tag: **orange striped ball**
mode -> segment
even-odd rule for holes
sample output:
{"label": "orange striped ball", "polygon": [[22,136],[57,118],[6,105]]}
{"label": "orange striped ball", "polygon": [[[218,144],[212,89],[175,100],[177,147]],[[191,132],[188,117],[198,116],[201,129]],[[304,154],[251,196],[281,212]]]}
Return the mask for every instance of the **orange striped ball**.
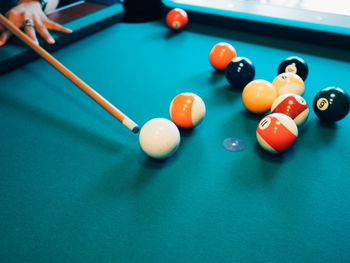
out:
{"label": "orange striped ball", "polygon": [[205,104],[201,98],[197,94],[186,92],[188,93],[182,93],[176,96],[172,101],[169,108],[170,116],[173,122],[179,127],[188,129],[197,126],[204,118],[206,113],[206,109]]}

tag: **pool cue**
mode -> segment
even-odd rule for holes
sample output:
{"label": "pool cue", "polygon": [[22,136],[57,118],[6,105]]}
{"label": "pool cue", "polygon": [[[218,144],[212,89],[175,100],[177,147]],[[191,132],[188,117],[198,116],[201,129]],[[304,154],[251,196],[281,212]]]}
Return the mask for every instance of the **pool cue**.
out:
{"label": "pool cue", "polygon": [[134,133],[138,133],[139,129],[138,125],[132,120],[109,102],[103,97],[62,64],[44,49],[40,45],[36,44],[33,40],[18,28],[10,21],[4,16],[0,12],[0,23],[4,25],[4,26],[21,40],[24,42],[57,70],[72,82],[84,92],[88,95],[94,100],[108,112],[118,120],[125,126]]}

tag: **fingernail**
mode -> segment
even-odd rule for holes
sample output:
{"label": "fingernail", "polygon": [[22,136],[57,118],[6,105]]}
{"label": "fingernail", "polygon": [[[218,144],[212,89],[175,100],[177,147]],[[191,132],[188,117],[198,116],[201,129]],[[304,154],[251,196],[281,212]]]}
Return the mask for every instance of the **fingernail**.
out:
{"label": "fingernail", "polygon": [[0,46],[3,46],[4,45],[4,41],[0,40]]}
{"label": "fingernail", "polygon": [[54,44],[55,42],[56,41],[52,38],[49,38],[48,41],[49,44]]}

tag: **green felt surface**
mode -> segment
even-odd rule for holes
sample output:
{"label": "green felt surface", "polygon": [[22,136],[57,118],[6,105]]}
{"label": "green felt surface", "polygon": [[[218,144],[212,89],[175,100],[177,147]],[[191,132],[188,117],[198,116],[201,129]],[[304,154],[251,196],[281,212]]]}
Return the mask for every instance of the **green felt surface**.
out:
{"label": "green felt surface", "polygon": [[[332,127],[319,123],[313,111],[293,148],[281,156],[267,154],[258,147],[255,136],[255,130],[260,118],[249,114],[243,108],[240,92],[230,90],[224,76],[213,71],[208,61],[209,50],[218,41],[228,41],[235,46],[239,55],[249,57],[256,66],[256,78],[274,79],[279,62],[290,55],[299,55],[309,63],[310,72],[306,84],[305,98],[310,104],[317,90],[329,86],[339,86],[349,91],[349,52],[200,25],[191,24],[186,31],[174,35],[160,21],[142,24],[117,24],[54,52],[54,56],[142,126],[148,120],[155,117],[169,117],[168,106],[173,97],[181,92],[190,91],[201,96],[207,107],[207,116],[199,127],[190,132],[181,131],[182,141],[177,154],[165,161],[155,161],[146,157],[139,148],[138,136],[128,130],[41,59],[0,76],[1,149],[0,154],[0,262],[7,262],[277,262],[348,262],[350,255],[350,169],[349,116]],[[247,143],[247,150],[237,153],[226,151],[222,144],[226,137],[238,137]]]}

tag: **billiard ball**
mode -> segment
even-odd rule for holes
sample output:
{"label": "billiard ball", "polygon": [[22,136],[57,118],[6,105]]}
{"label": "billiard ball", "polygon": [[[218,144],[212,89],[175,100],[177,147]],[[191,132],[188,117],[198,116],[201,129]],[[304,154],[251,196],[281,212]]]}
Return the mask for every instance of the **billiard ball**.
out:
{"label": "billiard ball", "polygon": [[280,64],[278,68],[278,74],[289,72],[299,75],[303,80],[304,81],[305,81],[308,75],[308,66],[306,62],[301,58],[296,56],[286,58],[284,61],[283,60]]}
{"label": "billiard ball", "polygon": [[176,31],[183,29],[187,24],[188,22],[188,16],[185,10],[179,8],[175,8],[171,10],[167,13],[166,20],[167,26]]}
{"label": "billiard ball", "polygon": [[301,77],[293,73],[287,72],[289,73],[282,73],[277,76],[273,81],[272,83],[273,85],[276,89],[278,93],[278,95],[280,95],[288,93],[292,93],[300,95],[303,95],[305,89],[305,85],[304,82]]}
{"label": "billiard ball", "polygon": [[242,93],[242,100],[244,105],[250,112],[258,114],[263,113],[269,110],[273,102],[277,96],[277,92],[271,83],[265,80],[254,80],[247,84]]}
{"label": "billiard ball", "polygon": [[187,92],[188,93],[182,93],[176,96],[172,101],[169,108],[170,115],[173,122],[178,126],[186,129],[193,128],[199,124],[204,118],[206,113],[206,109],[204,101],[196,94]]}
{"label": "billiard ball", "polygon": [[256,135],[259,145],[264,149],[269,152],[274,153],[280,153],[285,151],[291,147],[294,143],[298,136],[298,129],[294,121],[288,116],[284,114],[280,113],[271,113],[263,118],[259,123],[256,130]]}
{"label": "billiard ball", "polygon": [[225,75],[227,80],[230,84],[232,88],[241,90],[250,82],[254,79],[255,75],[255,68],[253,64],[248,58],[242,57],[236,57],[231,60],[231,61],[227,66],[225,70]]}
{"label": "billiard ball", "polygon": [[309,108],[307,103],[305,99],[302,97],[296,94],[283,94],[275,99],[271,107],[271,112],[274,113],[281,113],[286,115],[292,118],[298,126],[301,126],[307,119],[309,115]]}
{"label": "billiard ball", "polygon": [[232,59],[237,56],[237,53],[235,49],[231,44],[225,42],[222,42],[215,44],[211,50],[209,56],[209,60],[211,64],[216,70],[221,71],[225,70],[225,69]]}
{"label": "billiard ball", "polygon": [[313,103],[313,107],[314,111],[320,120],[326,122],[332,123],[340,120],[344,118],[348,114],[350,106],[349,96],[343,89],[335,87],[328,87],[318,92],[314,98]]}
{"label": "billiard ball", "polygon": [[139,142],[142,150],[149,156],[156,159],[164,159],[169,157],[176,152],[179,146],[180,142],[180,133],[177,127],[174,123],[167,119],[163,118],[156,118],[150,120],[141,128],[139,136]]}

